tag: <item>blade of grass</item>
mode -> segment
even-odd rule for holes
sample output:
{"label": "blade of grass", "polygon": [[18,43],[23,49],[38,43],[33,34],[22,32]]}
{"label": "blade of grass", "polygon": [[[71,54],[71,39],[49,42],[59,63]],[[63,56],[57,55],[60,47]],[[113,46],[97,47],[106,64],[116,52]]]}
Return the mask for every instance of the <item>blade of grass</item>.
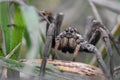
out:
{"label": "blade of grass", "polygon": [[108,0],[92,0],[93,4],[94,2],[95,4],[100,6],[100,7],[108,9],[116,13],[120,14],[120,3],[116,1]]}
{"label": "blade of grass", "polygon": [[119,2],[120,2],[120,0],[116,0]]}
{"label": "blade of grass", "polygon": [[0,56],[5,56],[2,48],[0,44]]}
{"label": "blade of grass", "polygon": [[20,42],[9,54],[4,57],[6,58],[10,58],[20,46],[21,44]]}
{"label": "blade of grass", "polygon": [[34,0],[29,0],[30,5],[33,1]]}
{"label": "blade of grass", "polygon": [[27,47],[30,48],[31,44],[30,36],[26,28],[25,27],[24,38],[25,38]]}
{"label": "blade of grass", "polygon": [[97,20],[101,22],[102,23],[103,23],[101,18],[96,7],[91,0],[88,0],[93,12]]}
{"label": "blade of grass", "polygon": [[10,24],[10,18],[9,7],[9,3],[5,2],[6,3],[0,3],[0,23],[2,31],[3,36],[3,40],[4,42],[3,43],[5,47],[4,51],[5,55],[9,53],[10,51],[10,45],[11,33],[11,29],[6,26],[9,24]]}
{"label": "blade of grass", "polygon": [[[14,60],[5,58],[5,57],[0,56],[0,66],[2,66],[12,70],[18,71],[32,76],[38,76],[39,74],[39,64],[33,63],[24,63]],[[56,80],[57,79],[62,80],[60,79],[65,80],[70,80],[72,79],[65,77],[67,76],[59,75],[59,73],[55,72],[57,73],[53,73],[54,70],[56,70],[58,69],[54,66],[50,64],[48,64],[46,68],[46,76],[47,80],[49,79],[47,77],[49,76],[50,79],[48,80],[54,80],[52,79]],[[24,66],[28,66],[26,67],[31,68],[34,70],[32,72],[28,70],[28,71],[23,70]]]}
{"label": "blade of grass", "polygon": [[[10,46],[11,52],[20,42],[21,44],[22,40],[24,32],[25,26],[24,22],[20,8],[20,6],[16,4],[15,5],[15,14],[14,23],[15,25],[12,29],[12,33]],[[16,53],[12,55],[12,59],[17,59],[19,55],[19,49],[20,51],[19,47],[15,52]]]}
{"label": "blade of grass", "polygon": [[27,29],[30,39],[31,44],[30,49],[30,51],[28,53],[27,58],[31,58],[31,59],[36,57],[37,54],[38,56],[39,51],[39,47],[41,44],[42,42],[43,44],[42,39],[39,33],[42,33],[42,30],[44,30],[44,26],[38,26],[40,25],[39,22],[40,24],[39,20],[40,20],[35,8],[31,6],[27,7],[29,6],[23,6],[25,7],[22,6],[21,8],[25,22]]}
{"label": "blade of grass", "polygon": [[[30,39],[31,45],[29,49],[28,53],[26,57],[28,59],[32,59],[36,58],[39,54],[39,49],[41,45],[42,47],[42,42],[43,44],[42,39],[40,33],[42,33],[42,29],[43,31],[44,29],[43,25],[42,28],[39,23],[40,23],[40,20],[35,8],[31,6],[27,7],[29,6],[21,6],[21,8],[25,22],[26,26],[26,28],[28,32]],[[34,70],[32,68],[28,69],[28,66],[24,66],[23,70],[26,71],[30,70],[28,71],[32,72]]]}
{"label": "blade of grass", "polygon": [[[18,71],[24,73],[33,77],[35,77],[39,76],[38,72],[39,74],[39,70],[40,64],[39,66],[39,61],[38,59],[38,63],[34,62],[36,60],[29,61],[28,59],[28,62],[24,63],[14,60],[10,59],[6,59],[6,58],[0,56],[0,66],[3,66],[9,69]],[[81,80],[87,80],[92,79],[96,80],[98,80],[94,78],[92,75],[92,77],[87,75],[85,77],[85,75],[81,73],[82,74],[72,73],[66,72],[66,69],[63,69],[63,71],[62,71],[59,70],[61,69],[56,66],[54,66],[54,61],[53,64],[47,64],[46,69],[46,71],[45,80],[72,80],[70,79],[75,80],[81,79],[79,80],[83,79]],[[28,71],[30,70],[27,71],[23,70],[24,66],[27,66],[29,68],[33,68],[33,72]],[[60,63],[58,62],[58,64],[62,64]],[[56,60],[55,63],[56,65]],[[93,79],[91,78],[93,77]],[[63,65],[64,67],[64,64]],[[65,70],[65,73],[64,71]],[[76,77],[78,78],[75,78]]]}
{"label": "blade of grass", "polygon": [[[32,72],[34,73],[30,72],[23,71],[23,68],[25,65],[29,67],[29,68],[33,68],[35,66],[29,65],[27,65],[18,61],[10,59],[5,58],[0,56],[0,66],[3,66],[9,69],[21,72],[35,76],[36,76],[39,71],[39,69],[38,67],[38,71],[37,71]],[[35,70],[37,70],[36,68]],[[36,74],[36,72],[37,72],[37,73]]]}
{"label": "blade of grass", "polygon": [[[22,15],[20,8],[20,5],[16,4],[13,5],[14,10],[13,10],[15,14],[14,19],[13,17],[14,25],[13,27],[9,27],[11,30],[10,45],[10,50],[9,54],[10,52],[9,56],[6,57],[10,57],[12,59],[18,59],[20,50],[20,47],[18,47],[15,51],[15,52],[11,50],[15,50],[14,49],[18,44],[22,42],[22,39],[24,31],[24,25],[25,27]],[[9,79],[14,79],[12,78],[19,80],[20,80],[20,73],[17,71],[12,70],[8,70],[7,73],[7,75]]]}

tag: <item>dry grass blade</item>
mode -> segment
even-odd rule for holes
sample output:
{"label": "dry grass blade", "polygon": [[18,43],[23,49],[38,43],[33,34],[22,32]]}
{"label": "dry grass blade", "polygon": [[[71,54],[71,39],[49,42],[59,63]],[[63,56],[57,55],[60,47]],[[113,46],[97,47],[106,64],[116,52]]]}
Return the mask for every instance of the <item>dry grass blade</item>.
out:
{"label": "dry grass blade", "polygon": [[5,58],[10,58],[19,47],[20,47],[21,43],[19,43],[8,55],[7,54]]}
{"label": "dry grass blade", "polygon": [[[50,70],[51,71],[55,74],[58,74],[64,77],[69,77],[70,79],[71,80],[79,80],[77,79],[82,80],[107,80],[102,72],[99,68],[86,64],[78,62],[65,61],[61,60],[47,60],[47,64],[47,69],[49,68],[49,70],[47,72]],[[40,64],[41,62],[41,60],[40,59],[37,59],[33,60],[23,60],[24,62],[30,64],[30,63],[35,64]],[[51,67],[48,67],[50,65],[54,65]],[[87,78],[88,76],[89,78],[89,79]],[[80,76],[77,76],[78,75]],[[84,79],[81,79],[82,78]]]}
{"label": "dry grass blade", "polygon": [[91,7],[96,18],[96,19],[102,23],[102,20],[98,12],[96,7],[93,3],[92,0],[88,0]]}
{"label": "dry grass blade", "polygon": [[91,1],[97,5],[101,6],[102,8],[106,8],[114,12],[119,13],[120,13],[120,3],[116,1],[108,0],[93,0]]}

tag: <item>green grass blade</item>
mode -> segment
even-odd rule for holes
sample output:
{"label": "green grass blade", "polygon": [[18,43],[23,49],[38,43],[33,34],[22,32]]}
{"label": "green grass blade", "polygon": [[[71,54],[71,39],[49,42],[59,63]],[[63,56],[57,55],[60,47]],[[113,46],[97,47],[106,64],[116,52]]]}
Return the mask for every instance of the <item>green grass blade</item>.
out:
{"label": "green grass blade", "polygon": [[34,75],[34,76],[38,74],[39,68],[38,71],[36,71],[37,69],[34,68],[35,70],[32,74],[32,72],[29,72],[23,71],[24,66],[28,66],[28,68],[32,68],[35,67],[31,65],[27,65],[18,61],[10,59],[5,58],[1,56],[0,57],[0,66],[3,66],[9,69],[21,72],[32,75]]}
{"label": "green grass blade", "polygon": [[21,43],[19,43],[9,54],[4,57],[6,58],[10,58],[21,45]]}
{"label": "green grass blade", "polygon": [[30,5],[33,1],[34,0],[29,0]]}
{"label": "green grass blade", "polygon": [[26,28],[25,27],[24,38],[25,38],[27,47],[30,48],[31,44],[30,36]]}
{"label": "green grass blade", "polygon": [[[14,60],[5,58],[0,56],[0,66],[2,66],[12,70],[18,71],[24,73],[28,75],[35,76],[39,76],[40,65],[33,62],[31,63],[27,62],[29,63],[24,63]],[[59,75],[59,73],[63,74],[61,73],[63,72],[59,72],[59,69],[58,69],[54,66],[52,64],[48,64],[46,67],[46,80],[49,80],[47,79],[52,80],[57,80],[55,79],[62,80],[71,80],[71,78],[67,78],[66,76],[62,75]],[[23,69],[25,65],[26,66],[27,66],[28,69],[32,69],[31,68],[34,70],[30,71],[29,70],[27,71]],[[56,72],[54,72],[54,70],[58,70],[58,73]]]}
{"label": "green grass blade", "polygon": [[120,2],[120,0],[116,0],[119,2]]}
{"label": "green grass blade", "polygon": [[0,44],[0,56],[5,56],[2,48]]}
{"label": "green grass blade", "polygon": [[5,55],[9,53],[10,51],[10,45],[11,33],[11,29],[6,26],[9,24],[10,24],[10,18],[9,7],[9,3],[5,2],[7,3],[0,3],[0,23],[2,31],[4,44],[5,48],[4,50],[5,52],[4,51]]}
{"label": "green grass blade", "polygon": [[[37,54],[38,56],[39,51],[39,47],[42,43],[41,35],[39,34],[40,32],[43,33],[41,31],[40,20],[38,15],[34,7],[30,6],[29,7],[27,6],[22,6],[21,8],[24,18],[27,29],[30,39],[29,43],[30,42],[31,42],[30,49],[29,53],[28,54],[27,58],[35,58],[36,56]],[[42,28],[44,27],[43,25]]]}
{"label": "green grass blade", "polygon": [[[24,32],[25,27],[23,17],[21,12],[20,7],[19,5],[15,4],[15,14],[14,23],[15,25],[12,29],[12,33],[10,46],[11,52],[20,42],[21,44],[22,40]],[[19,47],[12,56],[13,59],[17,59],[19,55],[19,49],[20,51]]]}

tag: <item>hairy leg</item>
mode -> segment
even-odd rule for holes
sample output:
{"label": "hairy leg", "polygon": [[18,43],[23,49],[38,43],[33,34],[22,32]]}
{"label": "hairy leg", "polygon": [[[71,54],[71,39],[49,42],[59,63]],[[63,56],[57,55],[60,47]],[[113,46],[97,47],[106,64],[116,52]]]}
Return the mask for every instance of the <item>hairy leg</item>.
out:
{"label": "hairy leg", "polygon": [[109,36],[109,37],[115,48],[119,56],[120,56],[120,51],[119,47],[114,38],[110,33]]}
{"label": "hairy leg", "polygon": [[60,34],[60,30],[62,23],[64,15],[63,13],[58,13],[55,20],[55,27],[56,25],[54,33],[52,40],[52,48],[56,47],[55,46],[55,38]]}
{"label": "hairy leg", "polygon": [[109,80],[111,80],[111,76],[109,71],[103,59],[101,54],[95,46],[91,44],[86,43],[82,43],[81,45],[80,43],[81,47],[80,46],[81,50],[84,50],[82,51],[87,50],[90,52],[93,52],[95,54],[99,65],[105,75],[105,76],[109,78]]}
{"label": "hairy leg", "polygon": [[[108,32],[106,30],[102,24],[101,26],[101,23],[92,17],[89,17],[88,20],[89,24],[88,25],[89,29],[88,27],[89,31],[86,33],[90,33],[86,35],[89,36],[90,36],[88,40],[89,43],[95,45],[100,38],[101,35],[102,37],[102,38],[105,44],[106,52],[107,50],[108,60],[108,66],[112,77],[113,73],[113,67],[114,69],[113,62],[113,54],[110,41],[109,38]],[[90,24],[92,25],[89,25]]]}
{"label": "hairy leg", "polygon": [[102,28],[100,28],[101,35],[103,40],[105,44],[106,52],[107,50],[108,60],[108,64],[110,71],[112,78],[113,76],[113,71],[114,67],[113,62],[113,54],[110,41],[109,38],[109,36],[106,31]]}
{"label": "hairy leg", "polygon": [[94,17],[90,16],[88,16],[87,19],[86,23],[86,27],[84,36],[87,41],[91,44],[96,45],[100,38],[100,32],[95,30],[97,29],[96,21],[97,23],[97,21]]}
{"label": "hairy leg", "polygon": [[72,61],[75,61],[75,59],[77,56],[80,49],[80,44],[78,44],[75,49],[74,54]]}
{"label": "hairy leg", "polygon": [[[49,54],[50,49],[51,49],[52,35],[53,33],[52,32],[53,32],[55,27],[54,24],[53,22],[52,25],[51,23],[49,28],[48,31],[49,36],[48,34],[47,36],[44,48],[43,53],[42,61],[40,69],[40,78],[44,78],[43,77],[45,73],[45,69],[47,61]],[[52,31],[51,31],[51,30],[52,30]]]}

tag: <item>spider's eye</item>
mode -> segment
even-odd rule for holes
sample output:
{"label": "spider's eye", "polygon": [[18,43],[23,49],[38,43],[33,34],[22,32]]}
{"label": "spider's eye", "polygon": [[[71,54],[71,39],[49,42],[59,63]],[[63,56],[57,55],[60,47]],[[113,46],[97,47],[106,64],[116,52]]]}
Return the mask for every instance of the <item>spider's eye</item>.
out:
{"label": "spider's eye", "polygon": [[71,29],[70,32],[73,33],[73,29]]}
{"label": "spider's eye", "polygon": [[97,25],[99,22],[97,20],[93,20],[93,24]]}
{"label": "spider's eye", "polygon": [[65,31],[68,32],[68,29]]}

